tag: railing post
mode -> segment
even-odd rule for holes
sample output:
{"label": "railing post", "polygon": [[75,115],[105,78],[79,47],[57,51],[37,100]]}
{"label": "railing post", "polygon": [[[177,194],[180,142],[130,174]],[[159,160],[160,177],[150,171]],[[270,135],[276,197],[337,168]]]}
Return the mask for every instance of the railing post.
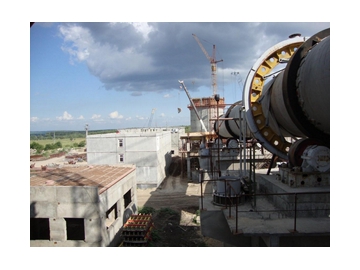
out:
{"label": "railing post", "polygon": [[224,185],[225,193],[224,191],[225,204],[225,208],[226,210],[228,206],[227,193],[227,181],[228,180],[224,179]]}
{"label": "railing post", "polygon": [[[230,187],[229,188],[229,218],[231,218],[231,187]],[[229,183],[229,187],[230,185]]]}
{"label": "railing post", "polygon": [[294,221],[294,232],[296,232],[296,224],[297,210],[297,193],[295,193],[295,206]]}
{"label": "railing post", "polygon": [[236,225],[235,232],[238,233],[238,209],[239,199],[239,195],[237,195],[236,198],[236,208],[235,206],[236,210],[235,213],[236,211]]}

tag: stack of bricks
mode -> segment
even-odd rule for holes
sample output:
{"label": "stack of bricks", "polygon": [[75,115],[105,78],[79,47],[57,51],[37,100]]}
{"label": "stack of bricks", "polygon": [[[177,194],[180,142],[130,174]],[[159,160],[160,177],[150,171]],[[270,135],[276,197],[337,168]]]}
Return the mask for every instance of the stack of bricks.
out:
{"label": "stack of bricks", "polygon": [[151,214],[139,214],[137,215],[131,215],[127,222],[125,223],[122,234],[123,239],[122,246],[128,247],[135,246],[137,247],[142,246],[147,246],[149,241],[151,240],[151,232],[154,227]]}

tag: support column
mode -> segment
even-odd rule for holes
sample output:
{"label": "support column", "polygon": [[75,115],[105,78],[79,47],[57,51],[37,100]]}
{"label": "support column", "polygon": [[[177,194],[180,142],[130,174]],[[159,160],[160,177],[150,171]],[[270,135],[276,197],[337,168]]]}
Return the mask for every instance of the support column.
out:
{"label": "support column", "polygon": [[190,161],[190,157],[187,157],[187,174],[188,180],[191,180],[191,168]]}
{"label": "support column", "polygon": [[279,247],[279,236],[275,235],[272,235],[268,236],[262,236],[262,238],[267,246],[270,247]]}
{"label": "support column", "polygon": [[251,247],[259,247],[259,237],[258,236],[255,236],[251,237]]}
{"label": "support column", "polygon": [[62,241],[62,242],[67,240],[67,237],[66,232],[67,234],[66,227],[66,223],[64,218],[49,218],[50,236],[50,240],[53,241]]}

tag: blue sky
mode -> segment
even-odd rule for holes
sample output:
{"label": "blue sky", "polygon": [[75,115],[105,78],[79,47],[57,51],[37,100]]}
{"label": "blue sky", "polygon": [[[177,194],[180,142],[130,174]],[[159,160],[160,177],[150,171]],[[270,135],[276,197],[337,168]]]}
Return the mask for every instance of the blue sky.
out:
{"label": "blue sky", "polygon": [[[231,104],[241,99],[243,85],[250,69],[255,62],[267,49],[288,38],[289,34],[300,33],[304,36],[310,36],[322,30],[330,27],[330,22],[266,23],[251,22],[209,23],[166,22],[136,23],[125,22],[121,23],[42,23],[36,22],[30,29],[30,131],[61,130],[84,130],[86,123],[91,130],[104,129],[116,129],[147,126],[152,109],[156,108],[151,126],[163,127],[190,124],[190,113],[186,106],[190,103],[184,91],[179,88],[178,80],[184,80],[192,98],[212,96],[210,63],[192,34],[196,34],[207,52],[211,57],[213,44],[216,44],[216,59],[224,61],[217,64],[217,93],[224,97],[226,103]],[[182,110],[179,114],[178,107]]]}

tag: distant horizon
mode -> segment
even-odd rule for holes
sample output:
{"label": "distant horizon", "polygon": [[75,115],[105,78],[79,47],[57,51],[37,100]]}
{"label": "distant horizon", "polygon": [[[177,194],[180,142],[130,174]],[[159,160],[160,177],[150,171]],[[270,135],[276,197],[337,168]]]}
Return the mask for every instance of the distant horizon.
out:
{"label": "distant horizon", "polygon": [[[164,126],[154,127],[136,127],[118,128],[112,128],[94,129],[88,129],[88,131],[93,131],[112,130],[117,130],[134,129],[138,129],[157,128],[166,128],[179,127],[183,127],[190,126],[190,124],[188,125],[175,125],[163,127]],[[38,133],[57,132],[83,132],[87,131],[85,129],[81,130],[70,130],[64,129],[62,130],[42,130],[30,131],[31,134]]]}

